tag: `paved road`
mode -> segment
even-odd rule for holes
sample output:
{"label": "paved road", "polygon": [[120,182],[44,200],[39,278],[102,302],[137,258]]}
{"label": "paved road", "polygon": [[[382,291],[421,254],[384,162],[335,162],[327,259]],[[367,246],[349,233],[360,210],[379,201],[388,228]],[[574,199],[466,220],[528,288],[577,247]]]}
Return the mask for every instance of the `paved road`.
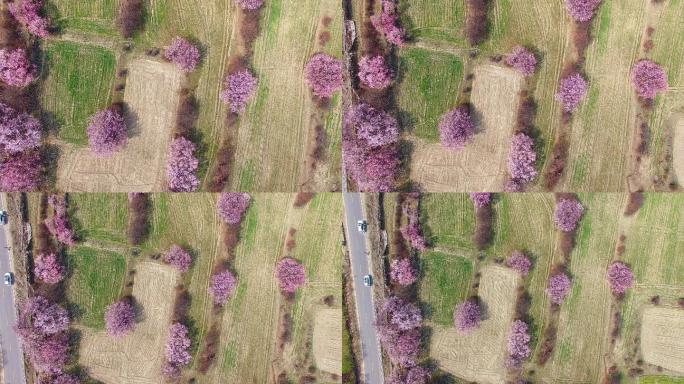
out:
{"label": "paved road", "polygon": [[343,193],[345,212],[347,243],[350,254],[356,309],[362,353],[362,364],[364,375],[364,383],[369,384],[380,384],[384,383],[380,347],[376,331],[374,326],[375,318],[372,290],[368,287],[364,286],[363,277],[370,273],[365,236],[357,230],[357,220],[364,219],[361,202],[361,195],[357,193]]}
{"label": "paved road", "polygon": [[[16,317],[14,297],[12,293],[12,288],[2,284],[0,287],[0,343],[2,350],[2,375],[4,376],[2,382],[6,384],[26,384],[23,355],[17,336],[12,327],[16,321]],[[11,270],[11,269],[5,228],[0,225],[0,276]],[[6,207],[4,199],[4,196],[0,196],[0,207]]]}

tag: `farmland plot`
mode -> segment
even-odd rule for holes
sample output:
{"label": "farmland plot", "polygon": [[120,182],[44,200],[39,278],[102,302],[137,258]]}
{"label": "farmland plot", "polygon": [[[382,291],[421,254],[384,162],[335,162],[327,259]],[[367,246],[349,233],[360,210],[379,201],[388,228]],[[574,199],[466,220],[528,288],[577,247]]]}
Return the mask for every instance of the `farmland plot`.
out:
{"label": "farmland plot", "polygon": [[313,349],[314,359],[317,367],[322,370],[331,373],[341,375],[342,361],[341,363],[342,351],[341,337],[342,329],[342,312],[338,309],[320,309],[316,311],[313,329]]}
{"label": "farmland plot", "polygon": [[641,346],[645,361],[672,371],[680,373],[684,373],[684,340],[681,336],[684,332],[684,310],[671,308],[660,308],[652,307],[644,310],[641,331]]}

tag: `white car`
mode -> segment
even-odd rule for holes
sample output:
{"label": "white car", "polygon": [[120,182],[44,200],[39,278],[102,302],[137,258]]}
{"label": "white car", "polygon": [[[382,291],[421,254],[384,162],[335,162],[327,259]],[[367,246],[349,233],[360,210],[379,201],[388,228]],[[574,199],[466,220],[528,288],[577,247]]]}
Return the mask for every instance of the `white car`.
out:
{"label": "white car", "polygon": [[3,277],[4,283],[4,284],[10,286],[14,284],[14,277],[12,273],[10,272],[8,272],[4,274],[4,279]]}
{"label": "white car", "polygon": [[358,220],[357,223],[357,227],[358,231],[362,233],[366,233],[367,231],[367,222],[364,220]]}
{"label": "white car", "polygon": [[368,287],[372,286],[373,280],[371,275],[365,275],[363,279],[364,284],[367,288]]}

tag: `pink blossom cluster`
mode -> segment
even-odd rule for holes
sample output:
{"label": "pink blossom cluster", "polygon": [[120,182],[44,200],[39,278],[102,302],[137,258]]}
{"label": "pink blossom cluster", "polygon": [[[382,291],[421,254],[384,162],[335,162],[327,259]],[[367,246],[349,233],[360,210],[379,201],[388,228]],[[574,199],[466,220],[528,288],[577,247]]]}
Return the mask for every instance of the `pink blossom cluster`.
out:
{"label": "pink blossom cluster", "polygon": [[519,367],[522,363],[522,361],[529,357],[531,353],[531,350],[529,344],[531,337],[528,331],[528,325],[521,320],[515,320],[511,326],[508,336],[507,345],[508,356],[506,360],[507,366],[514,368]]}
{"label": "pink blossom cluster", "polygon": [[618,261],[611,264],[608,268],[606,276],[613,294],[619,295],[625,294],[626,290],[632,287],[634,278],[633,273],[627,265]]}
{"label": "pink blossom cluster", "polygon": [[17,155],[7,156],[0,165],[0,190],[7,192],[28,192],[36,189],[40,178],[41,166],[41,161],[39,153],[35,151],[28,151]]}
{"label": "pink blossom cluster", "polygon": [[68,220],[67,203],[65,198],[53,194],[48,197],[48,204],[53,208],[54,212],[53,216],[51,218],[47,218],[44,223],[51,234],[61,243],[71,246],[75,244],[75,235],[69,224]]}
{"label": "pink blossom cluster", "polygon": [[123,115],[113,108],[109,108],[98,112],[90,118],[90,123],[87,129],[88,140],[90,148],[93,154],[99,157],[107,157],[124,147],[127,141],[126,123]]}
{"label": "pink blossom cluster", "polygon": [[410,243],[412,247],[420,251],[423,251],[427,249],[427,242],[423,234],[420,226],[420,222],[417,209],[413,209],[407,205],[403,207],[404,214],[407,218],[407,222],[400,229],[403,238]]}
{"label": "pink blossom cluster", "polygon": [[0,102],[0,150],[13,154],[37,148],[40,144],[42,127],[38,119],[26,113],[21,113],[6,104]]}
{"label": "pink blossom cluster", "polygon": [[410,258],[394,259],[390,265],[390,278],[396,283],[401,285],[406,286],[413,284],[417,279],[418,272],[411,262]]}
{"label": "pink blossom cluster", "polygon": [[586,94],[588,89],[588,85],[586,81],[578,72],[562,79],[560,83],[559,89],[555,96],[555,99],[562,104],[563,108],[566,112],[574,112]]}
{"label": "pink blossom cluster", "polygon": [[233,113],[240,114],[245,111],[247,102],[254,96],[257,86],[257,80],[250,71],[245,69],[230,74],[225,78],[224,89],[220,94],[220,99],[226,104],[230,106],[230,111]]}
{"label": "pink blossom cluster", "polygon": [[190,254],[178,245],[173,244],[168,251],[164,253],[163,258],[164,262],[172,266],[177,270],[182,273],[187,272],[189,268],[192,263],[192,258]]}
{"label": "pink blossom cluster", "polygon": [[460,106],[445,114],[441,118],[438,126],[440,135],[440,141],[443,147],[455,150],[459,150],[465,147],[468,142],[471,141],[475,133],[475,124],[472,119],[469,109],[465,106]]}
{"label": "pink blossom cluster", "polygon": [[49,24],[48,20],[40,15],[40,10],[42,6],[42,0],[16,0],[8,5],[10,12],[15,19],[26,27],[31,34],[45,39],[49,34],[48,30]]}
{"label": "pink blossom cluster", "polygon": [[169,328],[165,349],[165,362],[162,368],[162,374],[168,378],[179,378],[181,371],[181,369],[189,364],[192,358],[189,351],[192,342],[188,336],[188,330],[186,326],[177,322],[172,324]]}
{"label": "pink blossom cluster", "polygon": [[454,325],[459,332],[463,334],[466,334],[478,328],[482,317],[481,308],[477,300],[470,299],[465,301],[456,307],[453,314]]}
{"label": "pink blossom cluster", "polygon": [[66,272],[66,269],[59,261],[56,254],[52,252],[46,252],[38,255],[34,265],[34,273],[39,279],[48,284],[56,284],[63,280]]}
{"label": "pink blossom cluster", "polygon": [[520,46],[515,46],[511,53],[506,56],[505,61],[506,64],[512,67],[524,76],[529,77],[533,75],[536,69],[537,61],[534,53],[524,47]]}
{"label": "pink blossom cluster", "polygon": [[295,292],[300,287],[304,285],[306,281],[304,266],[294,259],[289,257],[287,257],[280,260],[277,264],[275,274],[280,288],[283,292],[291,294]]}
{"label": "pink blossom cluster", "polygon": [[560,305],[569,292],[571,287],[572,283],[569,277],[564,273],[558,273],[550,278],[547,287],[545,291],[548,296],[553,304]]}
{"label": "pink blossom cluster", "polygon": [[131,333],[135,327],[135,312],[133,307],[128,300],[120,300],[108,306],[106,309],[104,317],[105,323],[105,328],[108,335],[117,338],[121,338]]}
{"label": "pink blossom cluster", "polygon": [[590,20],[593,18],[595,10],[601,2],[601,0],[565,0],[566,9],[573,19],[578,22],[585,22]]}
{"label": "pink blossom cluster", "polygon": [[212,275],[208,289],[208,293],[213,297],[213,301],[215,305],[223,305],[234,291],[237,284],[236,279],[230,271],[225,271]]}
{"label": "pink blossom cluster", "polygon": [[489,205],[491,200],[491,193],[485,192],[477,193],[479,192],[474,192],[469,194],[469,197],[473,204],[476,208],[482,208]]}
{"label": "pink blossom cluster", "polygon": [[394,76],[394,72],[390,69],[383,56],[377,55],[379,56],[364,56],[359,60],[358,65],[359,67],[358,76],[361,82],[366,86],[373,89],[383,89],[387,87],[392,83]]}
{"label": "pink blossom cluster", "polygon": [[416,360],[420,351],[421,334],[419,329],[422,318],[420,310],[416,305],[407,302],[393,295],[384,303],[378,316],[378,320],[376,324],[380,340],[384,348],[387,352],[392,362],[401,366],[410,368],[416,366]]}
{"label": "pink blossom cluster", "polygon": [[79,378],[73,375],[65,373],[57,373],[59,374],[45,376],[40,379],[39,384],[78,384],[81,382]]}
{"label": "pink blossom cluster", "polygon": [[343,67],[341,62],[333,57],[322,53],[318,53],[313,56],[306,65],[305,70],[306,81],[314,94],[319,97],[324,98],[330,98],[334,92],[341,88],[343,81],[343,77],[342,73]]}
{"label": "pink blossom cluster", "polygon": [[536,153],[533,148],[534,144],[533,139],[523,133],[517,133],[512,139],[510,147],[507,165],[512,180],[521,185],[527,182],[534,180],[538,173],[535,167],[536,157]]}
{"label": "pink blossom cluster", "polygon": [[264,0],[234,0],[235,3],[241,8],[245,10],[255,10],[260,8],[263,4]]}
{"label": "pink blossom cluster", "polygon": [[512,252],[510,256],[505,260],[505,265],[519,273],[520,275],[525,276],[528,274],[531,269],[532,265],[530,259],[521,252],[516,250]]}
{"label": "pink blossom cluster", "polygon": [[240,223],[244,213],[247,209],[250,203],[251,198],[249,194],[245,193],[229,192],[225,193],[221,193],[217,202],[216,208],[219,218],[227,224],[235,225]]}
{"label": "pink blossom cluster", "polygon": [[368,147],[374,148],[398,142],[399,136],[399,130],[397,120],[389,114],[366,103],[363,102],[352,106],[350,108],[345,116],[346,122],[355,128],[357,138],[363,140]]}
{"label": "pink blossom cluster", "polygon": [[392,373],[386,382],[388,384],[427,384],[429,379],[430,379],[431,373],[429,369],[421,366],[415,366],[407,370],[394,369]]}
{"label": "pink blossom cluster", "polygon": [[176,36],[173,40],[170,46],[165,48],[164,57],[168,60],[174,63],[177,67],[186,72],[190,72],[194,71],[200,61],[201,55],[199,49],[193,44],[179,36]]}
{"label": "pink blossom cluster", "polygon": [[554,213],[554,221],[556,228],[564,232],[570,232],[575,229],[584,212],[584,208],[577,200],[571,199],[561,199],[556,205]]}
{"label": "pink blossom cluster", "polygon": [[199,180],[196,175],[199,163],[198,159],[194,157],[195,146],[191,141],[183,137],[179,137],[170,144],[166,162],[166,171],[167,181],[169,188],[172,192],[189,192],[196,191],[199,186]]}
{"label": "pink blossom cluster", "polygon": [[15,87],[24,87],[31,83],[36,78],[36,66],[31,63],[25,50],[21,48],[10,50],[2,48],[4,49],[0,49],[0,80],[6,84]]}
{"label": "pink blossom cluster", "polygon": [[649,60],[640,60],[633,68],[631,72],[631,78],[632,84],[639,97],[646,99],[654,99],[658,92],[662,92],[668,89],[667,75],[661,66]]}
{"label": "pink blossom cluster", "polygon": [[370,19],[373,26],[377,31],[384,35],[386,40],[390,43],[399,46],[403,45],[405,41],[405,31],[400,25],[399,16],[397,12],[397,8],[394,0],[382,0],[382,10],[380,14],[372,16]]}

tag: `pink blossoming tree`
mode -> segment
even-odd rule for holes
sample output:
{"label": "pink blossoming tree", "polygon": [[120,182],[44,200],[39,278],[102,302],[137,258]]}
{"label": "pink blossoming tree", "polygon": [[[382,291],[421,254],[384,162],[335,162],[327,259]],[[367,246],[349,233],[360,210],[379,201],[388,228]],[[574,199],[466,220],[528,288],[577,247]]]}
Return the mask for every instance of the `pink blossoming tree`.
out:
{"label": "pink blossoming tree", "polygon": [[549,296],[550,300],[553,304],[560,305],[569,292],[572,284],[570,278],[566,274],[562,273],[558,273],[550,278],[545,292]]}
{"label": "pink blossoming tree", "polygon": [[338,60],[330,56],[323,53],[318,53],[313,56],[306,65],[305,70],[306,82],[316,96],[323,98],[330,98],[334,92],[341,88],[343,80],[342,72],[343,68],[342,63]]}
{"label": "pink blossoming tree", "polygon": [[519,273],[520,275],[525,276],[528,274],[531,269],[532,265],[530,259],[521,252],[516,250],[512,252],[510,256],[505,260],[505,265]]}
{"label": "pink blossoming tree", "polygon": [[20,23],[26,27],[31,34],[45,39],[49,34],[48,30],[49,24],[48,20],[40,15],[40,10],[42,6],[42,0],[16,0],[8,5],[10,13]]}
{"label": "pink blossoming tree", "polygon": [[586,22],[592,19],[594,15],[594,11],[601,2],[601,0],[565,0],[566,9],[570,15],[575,21],[580,22]]}
{"label": "pink blossoming tree", "polygon": [[24,87],[31,83],[36,78],[36,67],[31,63],[25,50],[21,48],[18,48],[13,50],[4,49],[0,49],[0,80],[9,86],[18,87]]}
{"label": "pink blossoming tree", "polygon": [[237,284],[236,279],[230,271],[225,271],[212,275],[208,289],[208,293],[213,297],[213,301],[215,305],[223,305],[234,291]]}
{"label": "pink blossoming tree", "polygon": [[40,145],[42,127],[38,119],[26,113],[21,113],[0,101],[0,149],[9,153],[14,154],[36,148]]}
{"label": "pink blossoming tree", "polygon": [[521,184],[534,180],[538,173],[535,168],[536,154],[533,148],[534,143],[532,139],[523,133],[517,133],[513,138],[510,147],[507,165],[509,173],[512,179]]}
{"label": "pink blossoming tree", "polygon": [[218,217],[227,224],[234,225],[239,224],[241,221],[244,213],[248,208],[251,199],[249,194],[245,193],[228,192],[226,193],[221,193],[216,206]]}
{"label": "pink blossoming tree", "polygon": [[124,147],[127,141],[126,123],[122,114],[114,108],[109,108],[96,113],[90,119],[90,123],[87,129],[88,140],[90,148],[93,154],[99,157],[107,157]]}
{"label": "pink blossoming tree", "polygon": [[574,112],[586,94],[588,89],[588,85],[586,81],[578,72],[574,74],[566,77],[561,80],[558,92],[555,96],[556,100],[562,104],[563,108],[566,112]]}
{"label": "pink blossoming tree", "polygon": [[345,123],[350,125],[355,129],[357,138],[364,141],[367,146],[373,148],[397,142],[399,137],[399,130],[397,120],[386,112],[375,108],[366,103],[361,103],[353,106],[349,109],[345,115]]}
{"label": "pink blossoming tree", "polygon": [[420,225],[420,222],[417,209],[413,209],[406,206],[403,208],[404,214],[407,218],[407,222],[400,229],[403,238],[410,243],[412,247],[420,251],[425,251],[427,248],[427,242],[423,235]]}
{"label": "pink blossoming tree", "polygon": [[173,63],[184,72],[190,72],[194,71],[200,61],[201,55],[198,48],[188,41],[177,35],[173,40],[170,46],[165,48],[164,57]]}
{"label": "pink blossoming tree", "polygon": [[516,46],[511,53],[506,56],[505,63],[512,67],[524,76],[529,77],[533,75],[536,69],[537,61],[534,53],[527,49],[521,46]]}
{"label": "pink blossoming tree", "polygon": [[104,315],[105,323],[105,327],[108,335],[117,338],[121,338],[131,333],[135,327],[135,312],[133,307],[128,300],[120,300],[107,307]]}
{"label": "pink blossoming tree", "polygon": [[44,223],[49,231],[59,242],[70,246],[74,245],[76,241],[74,232],[70,227],[68,220],[67,204],[65,198],[54,194],[48,197],[48,203],[53,209],[54,213],[51,218],[47,218]]}
{"label": "pink blossoming tree", "polygon": [[395,183],[399,165],[399,153],[396,147],[391,145],[375,148],[370,148],[364,145],[364,141],[351,139],[343,135],[343,162],[348,173],[351,178],[357,185],[359,191],[364,192],[391,192],[395,187]]}
{"label": "pink blossoming tree", "polygon": [[662,92],[668,89],[667,75],[663,69],[657,64],[649,60],[640,60],[633,68],[631,72],[631,78],[632,84],[638,95],[640,97],[644,99],[654,99],[658,92]]}
{"label": "pink blossoming tree", "polygon": [[443,147],[455,150],[460,150],[471,140],[475,132],[475,125],[470,114],[469,110],[465,105],[452,110],[441,117],[439,124],[440,141]]}
{"label": "pink blossoming tree", "polygon": [[169,189],[173,192],[189,192],[196,191],[199,186],[199,180],[196,175],[199,163],[198,159],[194,157],[195,146],[192,142],[183,137],[179,137],[172,141],[169,147],[166,163],[166,172]]}
{"label": "pink blossoming tree", "polygon": [[369,88],[376,89],[383,89],[387,87],[392,83],[394,75],[393,71],[389,67],[386,63],[384,56],[365,56],[360,59],[358,64],[359,68],[358,76],[361,82],[362,83]]}
{"label": "pink blossoming tree", "polygon": [[263,4],[264,0],[234,0],[235,4],[237,4],[242,9],[250,11],[259,9]]}
{"label": "pink blossoming tree", "polygon": [[39,279],[48,284],[56,284],[63,280],[66,270],[66,269],[59,261],[55,253],[51,252],[41,253],[35,261],[34,272]]}
{"label": "pink blossoming tree", "polygon": [[415,366],[404,372],[399,369],[394,369],[392,373],[388,379],[386,383],[389,384],[427,384],[430,377],[431,373],[429,369],[421,366]]}
{"label": "pink blossoming tree", "polygon": [[481,308],[477,300],[470,299],[465,301],[456,307],[453,315],[454,325],[459,332],[463,334],[466,334],[478,328],[482,317]]}
{"label": "pink blossoming tree", "polygon": [[40,155],[35,151],[30,151],[7,157],[0,165],[0,190],[7,192],[25,192],[34,191],[37,187],[40,178],[41,166]]}
{"label": "pink blossoming tree", "polygon": [[407,257],[402,259],[397,259],[393,260],[390,266],[390,278],[396,283],[401,285],[406,286],[413,284],[417,279],[418,272],[411,262]]}
{"label": "pink blossoming tree", "polygon": [[372,16],[370,19],[373,26],[376,30],[382,34],[389,43],[399,46],[403,45],[405,41],[405,30],[400,26],[399,17],[394,0],[382,0],[382,10],[380,14]]}
{"label": "pink blossoming tree", "polygon": [[489,205],[491,200],[491,193],[484,192],[482,193],[471,193],[470,192],[469,197],[473,204],[476,208],[481,208],[485,207]]}
{"label": "pink blossoming tree", "polygon": [[165,355],[166,361],[162,368],[162,374],[169,378],[175,378],[179,377],[181,369],[189,364],[192,358],[189,352],[191,341],[188,335],[188,330],[186,326],[177,322],[172,324],[169,328],[165,349]]}
{"label": "pink blossoming tree", "polygon": [[257,86],[257,80],[250,71],[245,69],[230,74],[225,78],[224,89],[220,94],[220,99],[226,104],[230,106],[230,111],[233,113],[240,114],[244,112],[248,101],[254,96]]}
{"label": "pink blossoming tree", "polygon": [[575,229],[584,212],[584,208],[577,200],[571,199],[561,199],[556,205],[554,213],[554,221],[556,228],[564,232],[570,232]]}
{"label": "pink blossoming tree", "polygon": [[286,257],[279,261],[276,268],[276,276],[280,289],[284,292],[290,294],[294,293],[296,289],[304,285],[306,281],[304,266],[292,258]]}
{"label": "pink blossoming tree", "polygon": [[177,270],[182,273],[187,272],[187,271],[192,263],[192,258],[189,253],[179,246],[174,244],[170,248],[167,252],[164,253],[163,258],[164,262],[172,266]]}
{"label": "pink blossoming tree", "polygon": [[29,334],[38,335],[53,335],[64,331],[68,329],[70,322],[66,310],[57,304],[52,303],[42,296],[33,296],[19,304],[19,315],[16,326],[17,330],[21,332],[25,331]]}
{"label": "pink blossoming tree", "polygon": [[512,368],[515,368],[520,366],[524,360],[530,356],[531,352],[529,345],[531,338],[530,334],[528,332],[528,325],[520,319],[513,322],[509,331],[507,345],[508,356],[506,360],[506,365]]}
{"label": "pink blossoming tree", "polygon": [[621,295],[625,293],[627,289],[632,288],[634,277],[630,268],[624,263],[618,261],[611,264],[608,268],[606,278],[614,295]]}

